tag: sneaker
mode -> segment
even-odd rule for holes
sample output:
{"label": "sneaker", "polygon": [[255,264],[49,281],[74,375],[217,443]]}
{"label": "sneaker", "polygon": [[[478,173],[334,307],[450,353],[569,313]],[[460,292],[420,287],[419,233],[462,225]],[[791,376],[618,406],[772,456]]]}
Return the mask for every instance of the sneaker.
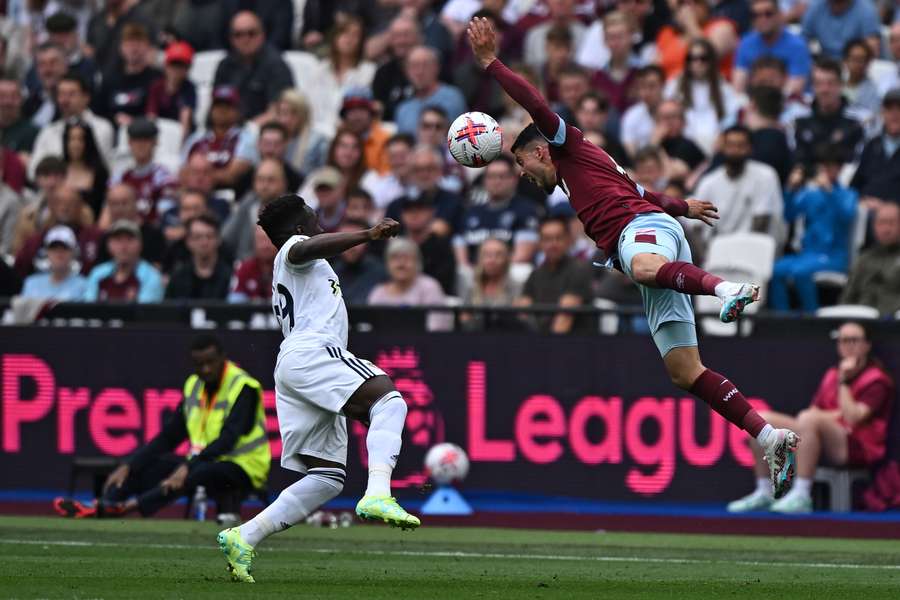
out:
{"label": "sneaker", "polygon": [[759,511],[767,511],[775,500],[768,494],[760,491],[754,491],[753,493],[731,502],[726,507],[728,512],[733,513],[741,513]]}
{"label": "sneaker", "polygon": [[256,583],[250,572],[251,562],[256,555],[254,548],[245,542],[240,535],[239,530],[235,528],[230,528],[220,532],[217,536],[219,546],[227,561],[227,569],[234,581],[248,583]]}
{"label": "sneaker", "polygon": [[731,294],[722,297],[723,305],[720,311],[720,320],[725,323],[730,323],[736,320],[748,305],[759,300],[759,286],[754,284],[745,283],[735,288]]}
{"label": "sneaker", "polygon": [[418,528],[422,522],[416,517],[411,515],[398,504],[394,498],[386,496],[382,497],[376,496],[365,496],[358,503],[356,507],[356,513],[360,518],[368,520],[381,521],[395,527],[399,527],[404,530]]}
{"label": "sneaker", "polygon": [[802,514],[811,513],[813,508],[812,499],[807,495],[799,493],[790,494],[773,503],[769,509],[773,512],[784,514]]}
{"label": "sneaker", "polygon": [[92,506],[87,506],[77,500],[60,497],[54,499],[52,504],[54,509],[60,516],[68,518],[86,518],[96,516],[96,509]]}
{"label": "sneaker", "polygon": [[793,479],[796,466],[796,449],[800,442],[799,435],[787,429],[776,429],[772,434],[772,441],[765,450],[764,458],[769,467],[773,486],[773,495],[776,500],[782,498],[790,489],[793,483]]}

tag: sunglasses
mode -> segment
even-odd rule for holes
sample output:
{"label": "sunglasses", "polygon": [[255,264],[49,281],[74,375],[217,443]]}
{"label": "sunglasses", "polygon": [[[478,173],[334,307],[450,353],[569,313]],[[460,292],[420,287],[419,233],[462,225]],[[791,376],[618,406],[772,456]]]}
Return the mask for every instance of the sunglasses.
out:
{"label": "sunglasses", "polygon": [[703,63],[709,62],[710,58],[708,55],[702,54],[697,54],[688,56],[688,61],[695,62],[705,62]]}
{"label": "sunglasses", "polygon": [[420,124],[420,128],[425,129],[430,129],[435,130],[442,129],[444,125],[440,122],[430,122],[424,121]]}
{"label": "sunglasses", "polygon": [[248,30],[236,30],[232,31],[231,36],[234,38],[255,37],[261,34],[260,30],[254,29],[250,29]]}
{"label": "sunglasses", "polygon": [[836,341],[840,344],[856,344],[865,341],[865,338],[861,337],[851,337],[838,337]]}
{"label": "sunglasses", "polygon": [[753,18],[764,18],[762,17],[769,18],[775,16],[776,12],[773,10],[766,10],[762,11],[755,11],[751,13]]}

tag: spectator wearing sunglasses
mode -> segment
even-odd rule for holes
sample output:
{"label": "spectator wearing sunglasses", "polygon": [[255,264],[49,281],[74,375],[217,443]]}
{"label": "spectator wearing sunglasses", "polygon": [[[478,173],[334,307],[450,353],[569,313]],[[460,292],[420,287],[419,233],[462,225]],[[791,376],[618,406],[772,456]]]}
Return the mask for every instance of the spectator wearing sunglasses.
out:
{"label": "spectator wearing sunglasses", "polygon": [[786,65],[788,76],[785,93],[790,96],[801,94],[805,88],[812,67],[810,54],[805,42],[801,37],[785,30],[784,21],[776,0],[752,0],[751,11],[753,30],[749,32],[741,39],[736,52],[733,80],[734,88],[743,93],[748,86],[749,72],[755,61],[763,56],[773,56],[779,59]]}

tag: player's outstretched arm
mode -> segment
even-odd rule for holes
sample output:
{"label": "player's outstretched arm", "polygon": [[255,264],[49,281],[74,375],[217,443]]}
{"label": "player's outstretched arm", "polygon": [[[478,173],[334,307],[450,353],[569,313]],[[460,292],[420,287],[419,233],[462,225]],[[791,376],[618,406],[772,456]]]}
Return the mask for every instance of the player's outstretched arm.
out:
{"label": "player's outstretched arm", "polygon": [[551,108],[539,91],[529,82],[506,67],[497,57],[497,44],[496,35],[489,20],[485,18],[472,18],[467,31],[471,47],[480,66],[495,78],[509,95],[519,104],[528,111],[541,133],[550,139],[555,136],[559,128],[560,118]]}
{"label": "player's outstretched arm", "polygon": [[331,233],[323,233],[293,244],[288,252],[288,262],[298,265],[317,259],[330,258],[338,255],[352,247],[372,241],[381,240],[396,236],[400,231],[400,224],[392,219],[383,219],[380,223],[367,230],[355,232]]}

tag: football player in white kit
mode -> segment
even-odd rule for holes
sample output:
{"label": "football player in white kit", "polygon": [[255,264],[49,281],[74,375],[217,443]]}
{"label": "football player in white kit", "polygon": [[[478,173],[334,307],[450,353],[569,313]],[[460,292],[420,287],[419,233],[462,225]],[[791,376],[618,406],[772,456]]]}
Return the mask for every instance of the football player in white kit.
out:
{"label": "football player in white kit", "polygon": [[316,213],[296,194],[282,196],[261,209],[258,221],[277,249],[273,274],[273,307],[284,336],[275,366],[276,406],[283,444],[281,465],[306,475],[282,491],[278,498],[254,518],[240,526],[220,532],[217,538],[234,580],[253,583],[250,566],[257,544],[267,537],[300,522],[343,489],[348,439],[346,417],[367,424],[368,488],[355,509],[361,518],[381,521],[407,530],[420,526],[420,519],[408,513],[390,495],[390,478],[398,457],[408,407],[389,377],[373,363],[356,357],[347,350],[348,318],[338,278],[326,260],[354,246],[396,236],[401,226],[389,218],[368,230],[343,233],[322,233]]}

